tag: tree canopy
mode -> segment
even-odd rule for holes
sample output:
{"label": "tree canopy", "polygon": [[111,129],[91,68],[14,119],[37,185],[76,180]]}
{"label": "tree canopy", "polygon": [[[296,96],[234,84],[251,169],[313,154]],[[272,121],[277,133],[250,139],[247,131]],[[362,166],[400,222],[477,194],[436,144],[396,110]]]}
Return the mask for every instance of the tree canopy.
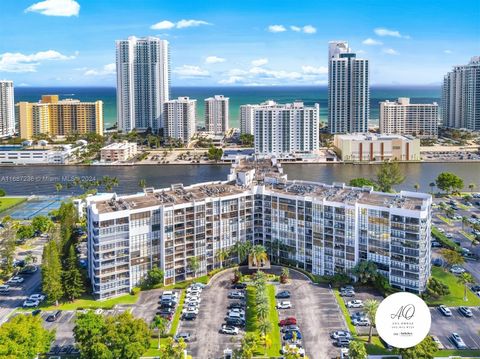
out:
{"label": "tree canopy", "polygon": [[463,181],[460,177],[453,173],[449,172],[443,172],[438,175],[435,182],[437,187],[441,190],[448,193],[450,192],[457,191],[461,190],[464,186],[464,182]]}
{"label": "tree canopy", "polygon": [[427,336],[423,341],[416,346],[404,349],[397,349],[398,353],[401,354],[403,359],[434,359],[434,353],[438,351],[438,347],[431,337],[432,336]]}
{"label": "tree canopy", "polygon": [[378,187],[377,183],[370,179],[364,178],[355,178],[351,180],[350,179],[349,186],[356,187],[370,186],[374,188],[374,190],[378,190],[379,187]]}
{"label": "tree canopy", "polygon": [[383,192],[393,192],[393,186],[400,184],[405,180],[405,176],[403,175],[397,162],[384,162],[377,173],[377,182],[379,190]]}

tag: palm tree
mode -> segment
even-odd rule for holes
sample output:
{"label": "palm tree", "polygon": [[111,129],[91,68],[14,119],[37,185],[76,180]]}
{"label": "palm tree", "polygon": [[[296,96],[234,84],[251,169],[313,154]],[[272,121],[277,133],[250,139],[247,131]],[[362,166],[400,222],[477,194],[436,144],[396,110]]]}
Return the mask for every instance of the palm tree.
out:
{"label": "palm tree", "polygon": [[249,242],[242,242],[238,241],[231,247],[232,253],[237,253],[238,265],[246,259],[250,251],[251,247],[251,243]]}
{"label": "palm tree", "polygon": [[[265,354],[267,349],[267,348],[271,347],[272,343],[272,340],[268,334],[263,334],[260,339],[260,341],[263,345],[265,349]],[[268,325],[270,325],[270,322],[267,321]]]}
{"label": "palm tree", "polygon": [[262,245],[256,245],[251,248],[250,253],[250,257],[254,266],[258,268],[261,264],[267,260],[268,260],[268,257],[264,246]]}
{"label": "palm tree", "polygon": [[375,319],[377,308],[378,310],[379,303],[377,300],[369,299],[365,301],[364,305],[364,309],[367,316],[370,321],[369,335],[369,339],[368,342],[371,343],[373,327],[375,324]]}
{"label": "palm tree", "polygon": [[473,191],[476,187],[476,184],[475,183],[471,183],[468,185],[468,189],[469,188],[472,193]]}
{"label": "palm tree", "polygon": [[57,192],[57,193],[62,190],[63,187],[61,183],[57,183],[55,184],[55,188]]}
{"label": "palm tree", "polygon": [[196,273],[200,267],[200,263],[197,257],[189,257],[187,261],[190,268],[194,273],[194,277],[196,277]]}
{"label": "palm tree", "polygon": [[282,269],[282,270],[280,278],[280,282],[282,283],[286,283],[289,277],[289,269],[285,267],[283,268]]}
{"label": "palm tree", "polygon": [[[256,313],[259,319],[266,319],[269,313],[269,307],[267,303],[265,302],[261,302],[263,303],[259,303],[259,304],[256,308]],[[265,333],[265,331],[261,331],[264,333]]]}
{"label": "palm tree", "polygon": [[418,192],[418,191],[420,187],[421,186],[417,183],[415,183],[413,187],[414,187],[415,191]]}
{"label": "palm tree", "polygon": [[431,189],[431,193],[433,194],[434,188],[436,185],[436,183],[435,182],[431,182],[429,185]]}
{"label": "palm tree", "polygon": [[160,338],[165,335],[167,329],[168,323],[167,319],[159,315],[156,315],[153,319],[151,326],[152,329],[157,329],[158,341],[158,347],[156,348],[160,349]]}
{"label": "palm tree", "polygon": [[143,189],[145,189],[147,185],[146,182],[146,180],[145,179],[141,179],[138,183],[138,186]]}
{"label": "palm tree", "polygon": [[463,256],[459,253],[456,251],[448,249],[442,249],[441,253],[445,260],[448,265],[450,266],[463,264],[465,260]]}
{"label": "palm tree", "polygon": [[469,284],[475,283],[475,281],[473,277],[470,273],[466,273],[466,272],[460,275],[458,279],[458,283],[464,285],[464,301],[468,301],[467,292],[467,288]]}
{"label": "palm tree", "polygon": [[230,252],[226,249],[220,249],[220,250],[216,252],[216,257],[219,262],[220,260],[221,268],[223,268],[223,262],[230,256]]}

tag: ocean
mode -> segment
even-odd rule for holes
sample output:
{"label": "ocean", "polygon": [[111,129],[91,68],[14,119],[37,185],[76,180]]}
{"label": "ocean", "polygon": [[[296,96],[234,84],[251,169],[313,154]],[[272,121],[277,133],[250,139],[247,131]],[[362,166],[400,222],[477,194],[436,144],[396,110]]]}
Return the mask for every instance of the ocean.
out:
{"label": "ocean", "polygon": [[[239,106],[245,104],[256,104],[270,99],[282,103],[300,100],[309,105],[320,103],[320,117],[323,122],[327,121],[327,87],[301,86],[273,86],[263,87],[171,87],[171,98],[186,96],[197,100],[197,123],[202,126],[204,122],[204,99],[216,95],[223,95],[230,98],[230,127],[239,127]],[[116,121],[116,92],[115,87],[15,87],[15,102],[22,101],[37,102],[43,94],[58,94],[62,99],[71,98],[87,101],[103,100],[104,104],[104,112],[105,128],[112,126]],[[394,100],[399,97],[410,97],[412,103],[423,103],[440,102],[441,92],[440,86],[371,86],[370,97],[370,120],[372,124],[378,123],[379,113],[379,101]]]}

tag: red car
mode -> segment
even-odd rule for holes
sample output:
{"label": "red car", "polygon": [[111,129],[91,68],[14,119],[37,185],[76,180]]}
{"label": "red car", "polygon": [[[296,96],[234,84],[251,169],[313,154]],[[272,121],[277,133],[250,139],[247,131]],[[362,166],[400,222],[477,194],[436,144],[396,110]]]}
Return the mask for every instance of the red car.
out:
{"label": "red car", "polygon": [[297,324],[296,318],[292,317],[287,317],[289,318],[284,319],[279,322],[279,326],[280,326],[295,325]]}

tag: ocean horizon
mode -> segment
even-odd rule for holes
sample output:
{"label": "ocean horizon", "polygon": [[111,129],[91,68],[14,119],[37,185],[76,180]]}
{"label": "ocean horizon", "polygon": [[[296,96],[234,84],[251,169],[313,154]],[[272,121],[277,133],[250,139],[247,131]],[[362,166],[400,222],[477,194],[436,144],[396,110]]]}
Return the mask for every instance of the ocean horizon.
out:
{"label": "ocean horizon", "polygon": [[[197,100],[197,124],[204,125],[204,99],[216,95],[223,95],[230,98],[230,127],[239,127],[239,106],[245,104],[256,104],[268,100],[274,100],[280,103],[292,102],[296,100],[302,101],[307,105],[320,104],[320,120],[326,123],[328,110],[327,103],[327,86],[244,86],[240,87],[230,86],[197,86],[193,87],[179,86],[172,86],[170,98],[176,98],[180,96],[186,96]],[[102,100],[104,104],[104,116],[105,128],[111,127],[116,121],[116,87],[95,87],[15,87],[15,102],[23,101],[38,102],[43,94],[58,94],[61,99],[70,98],[78,99],[82,101],[91,101]],[[386,100],[392,101],[400,97],[409,97],[412,103],[425,103],[440,102],[441,92],[440,85],[378,85],[370,87],[370,124],[377,124],[379,116],[379,102]]]}

